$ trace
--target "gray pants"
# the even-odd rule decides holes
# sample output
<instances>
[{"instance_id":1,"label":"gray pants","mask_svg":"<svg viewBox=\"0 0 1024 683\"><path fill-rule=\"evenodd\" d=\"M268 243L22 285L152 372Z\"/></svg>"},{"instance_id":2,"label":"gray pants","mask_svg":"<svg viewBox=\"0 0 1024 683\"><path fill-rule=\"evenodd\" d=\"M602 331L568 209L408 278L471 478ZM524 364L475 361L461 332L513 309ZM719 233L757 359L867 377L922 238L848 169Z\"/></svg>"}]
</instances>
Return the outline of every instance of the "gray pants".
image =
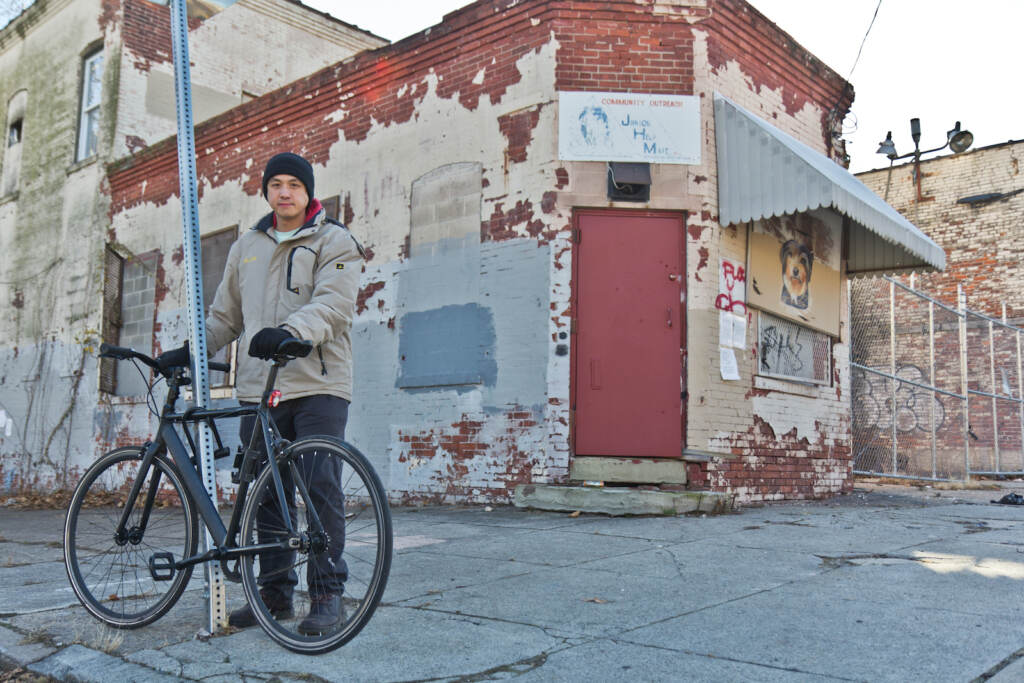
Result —
<instances>
[{"instance_id":1,"label":"gray pants","mask_svg":"<svg viewBox=\"0 0 1024 683\"><path fill-rule=\"evenodd\" d=\"M311 552L306 567L306 577L310 592L314 594L342 593L348 575L347 566L342 556L345 539L344 499L342 489L342 464L338 458L308 454L295 461L302 479L307 485L314 506L329 540L327 548L320 552ZM293 441L309 436L324 435L343 439L347 420L349 401L331 395L317 395L285 401L270 412L283 438ZM290 599L298 579L293 567L297 558L294 550L260 553L260 572L259 583L262 589L276 593L281 599ZM258 543L268 543L284 539L287 526L281 518L281 511L276 499L270 498L257 512ZM290 470L283 467L281 474L292 523L297 523L297 510L294 503L295 487ZM240 434L243 444L249 444L256 421L255 416L245 416L241 422ZM257 434L256 446L266 457L263 439Z\"/></svg>"}]
</instances>

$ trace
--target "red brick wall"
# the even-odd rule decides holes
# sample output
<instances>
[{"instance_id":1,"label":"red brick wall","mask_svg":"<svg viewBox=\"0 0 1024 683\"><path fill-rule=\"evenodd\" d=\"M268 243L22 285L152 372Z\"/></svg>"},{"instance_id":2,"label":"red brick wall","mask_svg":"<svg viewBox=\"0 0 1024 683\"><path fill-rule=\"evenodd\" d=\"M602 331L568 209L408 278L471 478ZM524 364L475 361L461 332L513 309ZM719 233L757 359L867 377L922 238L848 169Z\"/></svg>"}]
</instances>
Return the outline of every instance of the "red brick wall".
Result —
<instances>
[{"instance_id":1,"label":"red brick wall","mask_svg":"<svg viewBox=\"0 0 1024 683\"><path fill-rule=\"evenodd\" d=\"M323 70L222 115L196 128L198 174L212 186L238 177L247 177L246 189L255 195L259 190L259 172L245 167L251 158L257 170L270 150L293 149L316 163L323 160L332 144L342 138L358 141L366 137L374 120L383 125L408 121L413 114L416 99L425 93L429 72L438 77L437 92L442 98L456 97L465 108L474 110L482 96L497 102L508 86L522 79L515 60L549 42L553 31L559 44L556 87L567 90L632 90L672 94L691 94L693 87L692 29L682 18L652 15L647 7L630 2L513 2L495 0L477 3L448 16L444 25ZM113 214L142 201L162 203L177 193L175 142L171 139L110 167ZM511 163L525 160L524 142L537 121L535 112L504 123ZM330 116L343 107L347 115L337 124ZM472 82L482 69L486 73L482 83Z\"/></svg>"}]
</instances>

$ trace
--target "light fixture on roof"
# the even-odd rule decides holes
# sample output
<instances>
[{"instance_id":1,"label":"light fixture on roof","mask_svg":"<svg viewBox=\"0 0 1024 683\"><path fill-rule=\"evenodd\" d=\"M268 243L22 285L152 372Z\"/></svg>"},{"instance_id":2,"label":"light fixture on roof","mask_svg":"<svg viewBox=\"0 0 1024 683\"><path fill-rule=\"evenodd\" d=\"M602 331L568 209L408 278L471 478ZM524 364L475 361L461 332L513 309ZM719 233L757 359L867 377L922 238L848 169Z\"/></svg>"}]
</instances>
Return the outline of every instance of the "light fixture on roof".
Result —
<instances>
[{"instance_id":1,"label":"light fixture on roof","mask_svg":"<svg viewBox=\"0 0 1024 683\"><path fill-rule=\"evenodd\" d=\"M969 131L961 130L961 122L957 121L953 129L947 131L947 138L946 143L936 148L922 151L918 148L921 137L920 118L910 118L911 136L914 142L914 151L898 156L892 137L892 131L888 132L886 138L879 145L877 153L886 155L892 161L913 157L917 163L922 155L942 150L948 146L956 155L965 151L973 144L973 135Z\"/></svg>"},{"instance_id":2,"label":"light fixture on roof","mask_svg":"<svg viewBox=\"0 0 1024 683\"><path fill-rule=\"evenodd\" d=\"M973 134L965 130L961 130L961 122L957 121L954 128L947 132L947 138L950 149L955 153L958 154L968 149L973 143Z\"/></svg>"},{"instance_id":3,"label":"light fixture on roof","mask_svg":"<svg viewBox=\"0 0 1024 683\"><path fill-rule=\"evenodd\" d=\"M877 153L885 155L892 159L896 158L896 151L892 136L892 132L888 131L885 140L880 143Z\"/></svg>"},{"instance_id":4,"label":"light fixture on roof","mask_svg":"<svg viewBox=\"0 0 1024 683\"><path fill-rule=\"evenodd\" d=\"M921 194L919 164L922 155L942 150L948 147L956 154L966 151L973 143L973 135L969 131L961 130L961 122L957 121L953 129L947 131L947 140L943 145L929 150L920 150L919 145L921 137L921 130L920 119L915 117L910 120L911 136L914 143L914 151L898 156L890 130L887 134L886 139L880 143L877 153L886 155L890 160L890 170L896 160L913 157L914 161L914 181L917 188L917 194L918 202L922 199ZM888 184L887 182L886 199L888 195Z\"/></svg>"}]
</instances>

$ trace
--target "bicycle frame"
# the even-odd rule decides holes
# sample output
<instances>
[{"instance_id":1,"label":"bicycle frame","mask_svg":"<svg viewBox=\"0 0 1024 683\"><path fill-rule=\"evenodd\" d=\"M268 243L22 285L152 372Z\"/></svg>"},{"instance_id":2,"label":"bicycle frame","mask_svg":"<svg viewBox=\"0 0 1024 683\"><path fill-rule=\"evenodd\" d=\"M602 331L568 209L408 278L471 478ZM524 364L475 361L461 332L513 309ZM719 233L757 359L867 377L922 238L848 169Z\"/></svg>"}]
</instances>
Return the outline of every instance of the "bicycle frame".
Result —
<instances>
[{"instance_id":1,"label":"bicycle frame","mask_svg":"<svg viewBox=\"0 0 1024 683\"><path fill-rule=\"evenodd\" d=\"M159 483L161 470L154 468L149 490L143 505L139 526L129 528L129 521L155 457L165 451L169 454L213 539L214 547L204 553L174 562L175 569L213 560L225 561L263 552L296 549L300 543L288 512L282 479L277 460L289 443L282 438L269 412L269 400L279 370L287 361L274 360L271 365L265 389L259 405L223 409L206 409L192 408L178 414L175 409L183 379L184 369L177 370L168 384L168 393L162 410L156 439L145 445L141 464L116 528L115 539L121 544L136 535L144 534ZM175 428L176 424L187 425L205 422L211 427L218 444L222 448L215 422L218 418L241 417L255 415L265 447L283 520L288 525L288 538L278 542L241 546L235 544L249 484L255 476L262 457L261 452L253 448L257 436L255 427L239 467L240 481L231 518L226 528L200 477L193 458ZM322 532L323 527L315 510L311 510L311 528ZM293 477L304 496L308 496L300 477ZM195 445L189 435L191 451L197 455ZM226 574L235 575L234 571L224 567Z\"/></svg>"}]
</instances>

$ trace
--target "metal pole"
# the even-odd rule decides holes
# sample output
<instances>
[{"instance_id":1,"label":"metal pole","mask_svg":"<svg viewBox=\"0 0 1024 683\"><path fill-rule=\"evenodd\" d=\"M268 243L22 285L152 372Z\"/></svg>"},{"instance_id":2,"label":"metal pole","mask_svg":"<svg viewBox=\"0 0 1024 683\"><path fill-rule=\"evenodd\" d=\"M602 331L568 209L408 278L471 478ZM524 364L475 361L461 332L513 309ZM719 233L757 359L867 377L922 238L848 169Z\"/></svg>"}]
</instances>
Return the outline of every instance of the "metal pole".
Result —
<instances>
[{"instance_id":1,"label":"metal pole","mask_svg":"<svg viewBox=\"0 0 1024 683\"><path fill-rule=\"evenodd\" d=\"M934 303L929 300L929 356L930 378L929 382L932 388L931 394L930 409L931 450L932 462L932 478L937 478L937 450L936 445L937 439L936 428L935 403L937 399L937 395L934 389L936 385L935 372L934 315Z\"/></svg>"},{"instance_id":2,"label":"metal pole","mask_svg":"<svg viewBox=\"0 0 1024 683\"><path fill-rule=\"evenodd\" d=\"M970 481L969 441L970 437L969 387L968 379L967 342L967 323L966 300L962 285L958 284L957 295L959 314L958 321L960 341L961 391L963 397L963 427L964 453L964 479Z\"/></svg>"},{"instance_id":3,"label":"metal pole","mask_svg":"<svg viewBox=\"0 0 1024 683\"><path fill-rule=\"evenodd\" d=\"M1022 379L1022 358L1021 331L1017 330L1015 333L1017 357L1017 367L1018 389L1017 399L1020 428L1019 435L1019 444L1021 455L1021 469L1024 469L1024 379Z\"/></svg>"},{"instance_id":4,"label":"metal pole","mask_svg":"<svg viewBox=\"0 0 1024 683\"><path fill-rule=\"evenodd\" d=\"M188 297L189 340L193 358L192 378L195 403L202 408L209 408L210 400L205 324L203 315L202 282L194 133L193 124L189 65L187 9L185 0L171 0L171 28L175 75L175 90L177 107L179 186L182 208L183 246ZM211 633L226 625L225 592L219 565L210 561L207 565L209 589L209 629ZM217 494L212 435L207 423L201 422L199 426L201 473L205 486L216 506ZM207 530L204 536L204 549L209 549L214 541Z\"/></svg>"},{"instance_id":5,"label":"metal pole","mask_svg":"<svg viewBox=\"0 0 1024 683\"><path fill-rule=\"evenodd\" d=\"M992 407L993 435L995 471L1000 471L1000 452L998 426L998 401L996 397L997 389L995 375L995 356L996 354L993 323L990 320L988 324L989 330L990 354L990 390L993 395L991 399Z\"/></svg>"},{"instance_id":6,"label":"metal pole","mask_svg":"<svg viewBox=\"0 0 1024 683\"><path fill-rule=\"evenodd\" d=\"M892 393L892 426L891 430L892 446L892 472L897 474L898 468L897 441L897 401L898 383L896 379L895 342L895 287L891 280L889 284L890 290L890 366Z\"/></svg>"}]
</instances>

